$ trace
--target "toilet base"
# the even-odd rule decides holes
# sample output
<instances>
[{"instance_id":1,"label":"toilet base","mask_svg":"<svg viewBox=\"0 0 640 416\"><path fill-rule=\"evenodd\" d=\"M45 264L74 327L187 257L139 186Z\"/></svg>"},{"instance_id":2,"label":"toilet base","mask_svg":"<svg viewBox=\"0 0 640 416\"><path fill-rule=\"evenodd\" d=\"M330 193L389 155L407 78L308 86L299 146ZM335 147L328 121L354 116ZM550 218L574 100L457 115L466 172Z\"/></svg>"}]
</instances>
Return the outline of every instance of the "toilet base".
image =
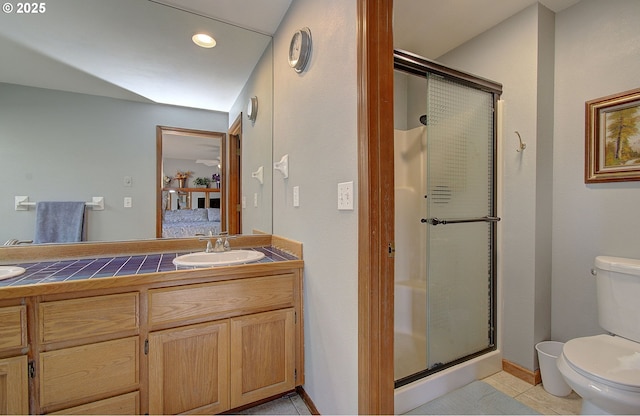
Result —
<instances>
[{"instance_id":1,"label":"toilet base","mask_svg":"<svg viewBox=\"0 0 640 416\"><path fill-rule=\"evenodd\" d=\"M597 406L588 400L582 399L582 405L580 414L583 415L608 415L610 414L601 409Z\"/></svg>"}]
</instances>

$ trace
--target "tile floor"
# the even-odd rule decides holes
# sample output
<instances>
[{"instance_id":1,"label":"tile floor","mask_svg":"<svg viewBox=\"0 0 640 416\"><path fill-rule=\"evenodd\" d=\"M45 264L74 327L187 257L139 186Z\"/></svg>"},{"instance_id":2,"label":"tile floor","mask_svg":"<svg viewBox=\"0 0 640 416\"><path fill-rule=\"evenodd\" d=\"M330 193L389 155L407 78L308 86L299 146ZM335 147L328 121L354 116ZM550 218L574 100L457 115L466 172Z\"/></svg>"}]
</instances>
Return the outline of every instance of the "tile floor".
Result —
<instances>
[{"instance_id":1,"label":"tile floor","mask_svg":"<svg viewBox=\"0 0 640 416\"><path fill-rule=\"evenodd\" d=\"M558 397L546 392L541 384L534 386L508 373L502 371L484 379L483 381L534 410L544 415L554 415L558 414L571 415L576 415L580 414L581 406L581 398L573 391L568 397Z\"/></svg>"},{"instance_id":2,"label":"tile floor","mask_svg":"<svg viewBox=\"0 0 640 416\"><path fill-rule=\"evenodd\" d=\"M502 371L482 380L508 396L514 398L534 410L544 415L580 415L581 399L574 391L568 397L557 397L546 392L541 384L534 386L508 373ZM311 414L301 397L295 392L261 405L250 408L238 413L244 415L307 415Z\"/></svg>"},{"instance_id":3,"label":"tile floor","mask_svg":"<svg viewBox=\"0 0 640 416\"><path fill-rule=\"evenodd\" d=\"M244 415L312 415L302 398L297 393L293 392L271 401L242 411L235 414Z\"/></svg>"}]
</instances>

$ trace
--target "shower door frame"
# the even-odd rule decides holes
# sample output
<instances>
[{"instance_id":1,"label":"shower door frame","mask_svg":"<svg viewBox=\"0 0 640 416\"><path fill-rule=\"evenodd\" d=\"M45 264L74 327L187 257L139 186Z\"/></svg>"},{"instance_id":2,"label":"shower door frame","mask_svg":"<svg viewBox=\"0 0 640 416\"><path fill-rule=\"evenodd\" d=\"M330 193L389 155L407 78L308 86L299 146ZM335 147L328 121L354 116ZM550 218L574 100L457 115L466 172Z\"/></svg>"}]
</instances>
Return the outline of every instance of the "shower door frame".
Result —
<instances>
[{"instance_id":1,"label":"shower door frame","mask_svg":"<svg viewBox=\"0 0 640 416\"><path fill-rule=\"evenodd\" d=\"M427 74L435 74L473 88L492 94L493 102L493 131L492 158L493 162L492 171L492 212L491 217L495 217L497 205L497 160L498 156L497 141L498 122L497 105L502 93L502 84L447 67L407 51L394 48L394 69L417 76L427 78ZM489 332L488 336L489 344L487 348L431 369L426 369L394 381L394 387L397 388L490 352L497 350L497 288L496 221L490 220L490 236L491 254L490 265L491 273L490 277Z\"/></svg>"}]
</instances>

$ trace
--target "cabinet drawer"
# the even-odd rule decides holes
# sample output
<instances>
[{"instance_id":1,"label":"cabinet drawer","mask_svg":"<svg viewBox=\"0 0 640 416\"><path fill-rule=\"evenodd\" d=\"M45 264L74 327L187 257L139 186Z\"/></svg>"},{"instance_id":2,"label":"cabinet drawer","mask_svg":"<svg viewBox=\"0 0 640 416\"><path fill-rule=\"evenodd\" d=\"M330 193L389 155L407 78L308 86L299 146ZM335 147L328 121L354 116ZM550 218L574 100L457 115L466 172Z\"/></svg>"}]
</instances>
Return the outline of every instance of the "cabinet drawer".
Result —
<instances>
[{"instance_id":1,"label":"cabinet drawer","mask_svg":"<svg viewBox=\"0 0 640 416\"><path fill-rule=\"evenodd\" d=\"M115 333L130 330L137 330L139 326L138 299L138 292L127 293L47 302L39 304L40 330L40 342L46 343L70 340Z\"/></svg>"},{"instance_id":2,"label":"cabinet drawer","mask_svg":"<svg viewBox=\"0 0 640 416\"><path fill-rule=\"evenodd\" d=\"M20 305L21 306L4 307L0 309L0 350L5 349L26 347L27 343L26 338L26 306Z\"/></svg>"},{"instance_id":3,"label":"cabinet drawer","mask_svg":"<svg viewBox=\"0 0 640 416\"><path fill-rule=\"evenodd\" d=\"M140 414L139 395L139 391L134 392L118 396L102 400L52 413L50 414L71 415L133 415Z\"/></svg>"},{"instance_id":4,"label":"cabinet drawer","mask_svg":"<svg viewBox=\"0 0 640 416\"><path fill-rule=\"evenodd\" d=\"M154 289L149 291L149 322L151 326L186 321L197 322L218 319L272 309L276 309L294 306L295 298L295 277L293 273L274 276L244 279L211 283L191 285L179 288Z\"/></svg>"},{"instance_id":5,"label":"cabinet drawer","mask_svg":"<svg viewBox=\"0 0 640 416\"><path fill-rule=\"evenodd\" d=\"M86 345L41 353L39 357L40 379L40 405L44 408L48 406L58 405L83 399L90 400L98 400L124 391L137 389L139 381L139 345L138 337L128 338Z\"/></svg>"}]
</instances>

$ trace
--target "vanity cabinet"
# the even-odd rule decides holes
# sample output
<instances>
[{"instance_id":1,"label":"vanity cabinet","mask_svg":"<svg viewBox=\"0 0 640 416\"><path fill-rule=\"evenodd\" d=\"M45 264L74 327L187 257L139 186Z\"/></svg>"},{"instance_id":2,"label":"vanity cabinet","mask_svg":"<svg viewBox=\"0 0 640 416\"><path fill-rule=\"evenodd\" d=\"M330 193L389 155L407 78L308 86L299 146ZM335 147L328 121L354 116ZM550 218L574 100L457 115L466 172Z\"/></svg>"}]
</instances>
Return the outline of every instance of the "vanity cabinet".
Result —
<instances>
[{"instance_id":1,"label":"vanity cabinet","mask_svg":"<svg viewBox=\"0 0 640 416\"><path fill-rule=\"evenodd\" d=\"M29 414L28 402L29 398L28 389L28 359L26 354L27 342L26 305L0 307L0 414Z\"/></svg>"},{"instance_id":2,"label":"vanity cabinet","mask_svg":"<svg viewBox=\"0 0 640 416\"><path fill-rule=\"evenodd\" d=\"M19 354L20 350L27 347L26 314L26 305L17 305L15 306L9 306L0 308L0 355L9 354L13 351Z\"/></svg>"},{"instance_id":3,"label":"vanity cabinet","mask_svg":"<svg viewBox=\"0 0 640 416\"><path fill-rule=\"evenodd\" d=\"M49 285L41 289L37 286L16 289L17 293L29 293L23 297L10 297L6 289L0 302L0 414L141 414L220 413L289 391L304 383L302 308L302 262L272 263L170 272L118 278L108 278Z\"/></svg>"},{"instance_id":4,"label":"vanity cabinet","mask_svg":"<svg viewBox=\"0 0 640 416\"><path fill-rule=\"evenodd\" d=\"M149 333L149 414L205 413L210 414L219 413L229 409L229 386L228 382L229 362L229 323L225 320Z\"/></svg>"},{"instance_id":5,"label":"vanity cabinet","mask_svg":"<svg viewBox=\"0 0 640 416\"><path fill-rule=\"evenodd\" d=\"M93 412L110 413L124 412L140 406L136 394L139 389L139 296L137 292L57 300L44 300L38 304L38 330L39 350L37 356L39 403L40 411L48 413L53 411L89 413ZM116 397L124 394L129 394L124 397Z\"/></svg>"},{"instance_id":6,"label":"vanity cabinet","mask_svg":"<svg viewBox=\"0 0 640 416\"><path fill-rule=\"evenodd\" d=\"M235 408L261 399L294 389L296 385L295 346L295 311L291 308L275 311L239 317L231 319L231 376L230 380L231 392L231 407Z\"/></svg>"},{"instance_id":7,"label":"vanity cabinet","mask_svg":"<svg viewBox=\"0 0 640 416\"><path fill-rule=\"evenodd\" d=\"M29 414L28 401L28 383L27 356L19 356L10 358L0 359L0 414L6 415L9 414Z\"/></svg>"},{"instance_id":8,"label":"vanity cabinet","mask_svg":"<svg viewBox=\"0 0 640 416\"><path fill-rule=\"evenodd\" d=\"M300 303L300 282L298 273L285 273L276 275L149 290L149 328L171 326L175 328L149 332L149 409L151 414L200 413L218 413L292 390L297 384L298 367L302 370L302 357L297 348L301 346L301 327L296 319ZM212 320L205 323L193 323Z\"/></svg>"}]
</instances>

